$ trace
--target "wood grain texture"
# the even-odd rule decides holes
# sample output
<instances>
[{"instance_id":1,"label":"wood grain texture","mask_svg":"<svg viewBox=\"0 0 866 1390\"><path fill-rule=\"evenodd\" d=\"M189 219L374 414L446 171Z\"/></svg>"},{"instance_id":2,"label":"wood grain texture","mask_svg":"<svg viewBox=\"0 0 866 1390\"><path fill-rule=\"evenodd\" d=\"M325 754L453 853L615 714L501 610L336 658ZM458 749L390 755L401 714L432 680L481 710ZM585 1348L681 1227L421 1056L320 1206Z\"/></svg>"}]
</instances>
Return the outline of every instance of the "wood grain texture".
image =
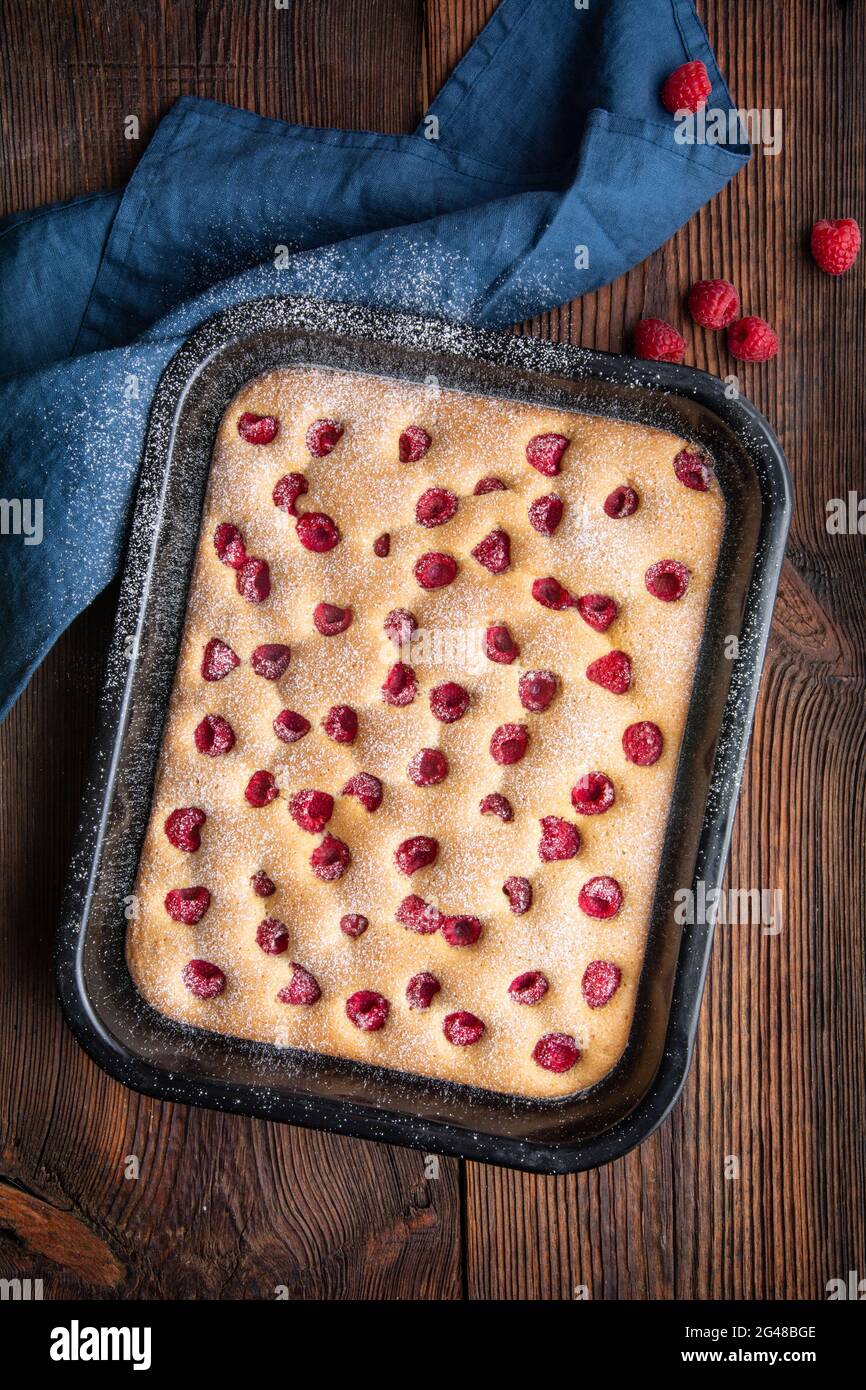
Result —
<instances>
[{"instance_id":1,"label":"wood grain texture","mask_svg":"<svg viewBox=\"0 0 866 1390\"><path fill-rule=\"evenodd\" d=\"M270 1297L283 1284L293 1298L550 1298L823 1297L827 1279L866 1269L866 1064L863 980L866 963L866 538L827 535L826 500L866 489L864 262L838 283L820 274L804 250L804 234L818 215L865 217L866 123L859 58L866 48L866 7L829 0L701 0L699 8L738 104L784 110L784 146L777 158L757 154L747 170L667 245L615 284L525 326L524 331L619 351L642 312L685 322L681 296L695 278L722 273L739 284L746 310L766 315L781 331L784 352L774 364L738 369L742 387L779 431L795 476L795 518L734 837L729 883L783 891L782 932L732 926L718 930L692 1070L681 1105L657 1134L622 1162L576 1178L549 1179L441 1160L439 1181L426 1181L421 1154L149 1101L111 1082L87 1061L66 1032L53 997L49 956L115 596L110 590L65 634L0 732L0 1017L0 1276L44 1277L46 1296ZM442 81L495 7L494 0L301 0L285 11L251 0L54 1L50 6L0 0L7 49L0 86L3 212L124 183L158 119L181 92L196 92L288 120L405 132L414 126ZM688 360L722 376L734 369L720 337L687 326ZM123 116L138 114L142 140L124 140ZM139 1157L140 1177L124 1177L127 1156ZM725 1178L729 1157L739 1160L739 1178Z\"/></svg>"}]
</instances>

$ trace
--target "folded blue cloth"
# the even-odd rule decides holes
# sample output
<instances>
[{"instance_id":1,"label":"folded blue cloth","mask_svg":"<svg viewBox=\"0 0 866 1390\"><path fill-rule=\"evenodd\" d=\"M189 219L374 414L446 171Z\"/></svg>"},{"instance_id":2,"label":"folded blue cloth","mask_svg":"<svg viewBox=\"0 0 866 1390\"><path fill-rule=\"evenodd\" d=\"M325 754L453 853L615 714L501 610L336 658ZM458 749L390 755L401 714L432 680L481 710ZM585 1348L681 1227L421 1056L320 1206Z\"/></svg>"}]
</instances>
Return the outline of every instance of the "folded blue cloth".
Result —
<instances>
[{"instance_id":1,"label":"folded blue cloth","mask_svg":"<svg viewBox=\"0 0 866 1390\"><path fill-rule=\"evenodd\" d=\"M749 157L747 148L676 143L674 121L658 100L663 78L686 60L702 59L713 83L709 105L729 109L731 102L691 0L591 0L585 9L569 0L503 0L412 136L295 127L201 99L182 98L161 122L124 192L86 197L8 218L0 226L0 583L4 625L0 651L0 718L5 714L57 637L112 578L118 564L150 400L161 372L184 338L204 319L230 304L268 294L305 294L497 326L512 324L608 283L648 255L724 185Z\"/></svg>"}]
</instances>

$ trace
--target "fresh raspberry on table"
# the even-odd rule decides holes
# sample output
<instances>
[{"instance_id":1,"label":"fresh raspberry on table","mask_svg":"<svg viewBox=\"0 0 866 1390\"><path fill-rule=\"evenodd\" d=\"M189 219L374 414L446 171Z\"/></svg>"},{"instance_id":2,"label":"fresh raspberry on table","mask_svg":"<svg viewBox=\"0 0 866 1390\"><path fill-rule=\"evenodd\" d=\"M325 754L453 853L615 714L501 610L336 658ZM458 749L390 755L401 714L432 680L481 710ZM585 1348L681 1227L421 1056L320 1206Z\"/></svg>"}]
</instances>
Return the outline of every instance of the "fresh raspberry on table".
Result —
<instances>
[{"instance_id":1,"label":"fresh raspberry on table","mask_svg":"<svg viewBox=\"0 0 866 1390\"><path fill-rule=\"evenodd\" d=\"M699 281L692 288L688 297L688 308L693 319L701 326L715 330L725 328L737 318L740 310L740 298L735 286L729 281L721 279Z\"/></svg>"},{"instance_id":2,"label":"fresh raspberry on table","mask_svg":"<svg viewBox=\"0 0 866 1390\"><path fill-rule=\"evenodd\" d=\"M672 114L682 111L696 112L706 105L712 87L705 64L700 59L682 65L669 74L663 84L660 95L663 106Z\"/></svg>"},{"instance_id":3,"label":"fresh raspberry on table","mask_svg":"<svg viewBox=\"0 0 866 1390\"><path fill-rule=\"evenodd\" d=\"M726 332L729 350L736 359L747 362L763 362L775 357L779 349L779 339L775 332L765 320L756 316L746 316L731 324Z\"/></svg>"},{"instance_id":4,"label":"fresh raspberry on table","mask_svg":"<svg viewBox=\"0 0 866 1390\"><path fill-rule=\"evenodd\" d=\"M684 340L677 330L667 323L657 318L652 317L639 320L634 331L634 355L640 359L679 363L684 360L686 345Z\"/></svg>"},{"instance_id":5,"label":"fresh raspberry on table","mask_svg":"<svg viewBox=\"0 0 866 1390\"><path fill-rule=\"evenodd\" d=\"M861 232L858 224L853 218L820 220L813 225L811 232L811 252L818 266L827 273L835 276L845 273L854 263L859 253L861 244Z\"/></svg>"}]
</instances>

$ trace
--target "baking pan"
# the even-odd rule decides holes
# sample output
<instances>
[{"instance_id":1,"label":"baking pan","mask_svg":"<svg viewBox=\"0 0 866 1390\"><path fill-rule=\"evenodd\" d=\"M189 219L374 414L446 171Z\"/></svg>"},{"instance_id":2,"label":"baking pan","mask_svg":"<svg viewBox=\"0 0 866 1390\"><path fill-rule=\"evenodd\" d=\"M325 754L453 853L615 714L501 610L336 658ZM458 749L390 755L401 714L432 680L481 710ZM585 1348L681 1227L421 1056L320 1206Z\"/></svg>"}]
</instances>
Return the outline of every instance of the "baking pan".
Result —
<instances>
[{"instance_id":1,"label":"baking pan","mask_svg":"<svg viewBox=\"0 0 866 1390\"><path fill-rule=\"evenodd\" d=\"M644 362L530 338L309 299L269 298L240 305L207 321L188 339L163 373L152 404L101 707L100 725L67 887L58 947L58 983L65 1017L83 1048L122 1083L155 1096L547 1173L583 1170L619 1157L647 1137L671 1109L686 1077L712 938L711 923L680 927L674 917L674 891L703 881L708 891L721 885L790 515L790 479L780 447L765 420L744 400L731 398L720 380L686 367ZM419 381L655 425L698 444L709 453L725 498L726 520L686 725L630 1038L619 1064L593 1088L556 1100L526 1100L295 1050L224 1037L163 1018L139 997L130 979L124 955L125 914L132 896L179 645L213 443L222 414L242 384L268 369L289 364L315 364ZM735 661L725 639L740 639Z\"/></svg>"}]
</instances>

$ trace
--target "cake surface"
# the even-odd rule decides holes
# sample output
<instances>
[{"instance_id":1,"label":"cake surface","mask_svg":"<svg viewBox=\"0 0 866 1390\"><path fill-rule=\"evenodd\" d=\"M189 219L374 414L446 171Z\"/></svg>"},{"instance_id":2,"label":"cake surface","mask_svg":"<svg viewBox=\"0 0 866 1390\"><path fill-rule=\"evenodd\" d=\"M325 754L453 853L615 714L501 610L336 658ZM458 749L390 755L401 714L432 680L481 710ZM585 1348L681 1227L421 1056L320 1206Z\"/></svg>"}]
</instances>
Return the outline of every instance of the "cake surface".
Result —
<instances>
[{"instance_id":1,"label":"cake surface","mask_svg":"<svg viewBox=\"0 0 866 1390\"><path fill-rule=\"evenodd\" d=\"M287 366L249 382L229 406L216 439L178 662L127 935L129 969L142 996L167 1017L225 1034L319 1052L528 1097L562 1097L597 1083L616 1064L628 1040L679 751L724 523L720 487L699 454L671 434L633 423L349 372Z\"/></svg>"}]
</instances>

